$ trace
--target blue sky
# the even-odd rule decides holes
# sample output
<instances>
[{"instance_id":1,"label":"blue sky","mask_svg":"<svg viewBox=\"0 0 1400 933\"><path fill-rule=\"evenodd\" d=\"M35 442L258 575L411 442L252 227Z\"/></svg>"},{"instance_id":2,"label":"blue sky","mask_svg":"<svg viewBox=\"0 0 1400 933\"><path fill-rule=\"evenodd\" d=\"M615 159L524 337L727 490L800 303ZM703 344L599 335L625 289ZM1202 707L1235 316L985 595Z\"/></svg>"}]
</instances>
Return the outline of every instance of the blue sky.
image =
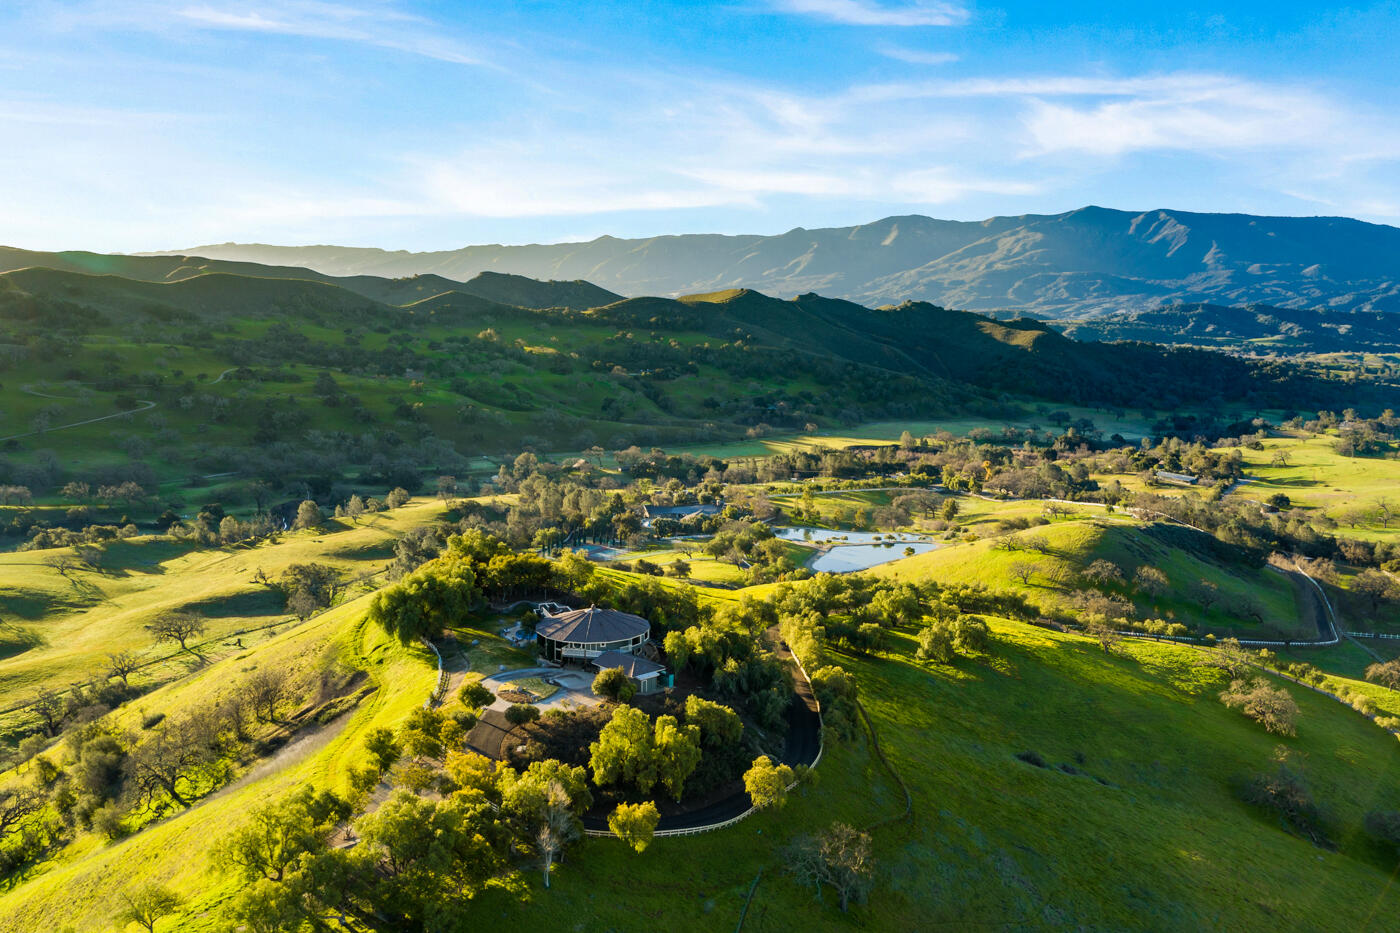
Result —
<instances>
[{"instance_id":1,"label":"blue sky","mask_svg":"<svg viewBox=\"0 0 1400 933\"><path fill-rule=\"evenodd\" d=\"M52 3L0 3L0 243L31 248L160 249L214 242L330 243L420 249L688 232L760 232L858 223L901 212L960 219L1104 206L1308 215L1337 214L1400 224L1400 4L1333 7L1310 3L1135 4L1118 2L1000 3L887 0L752 0L636 3L181 0L92 0Z\"/></svg>"}]
</instances>

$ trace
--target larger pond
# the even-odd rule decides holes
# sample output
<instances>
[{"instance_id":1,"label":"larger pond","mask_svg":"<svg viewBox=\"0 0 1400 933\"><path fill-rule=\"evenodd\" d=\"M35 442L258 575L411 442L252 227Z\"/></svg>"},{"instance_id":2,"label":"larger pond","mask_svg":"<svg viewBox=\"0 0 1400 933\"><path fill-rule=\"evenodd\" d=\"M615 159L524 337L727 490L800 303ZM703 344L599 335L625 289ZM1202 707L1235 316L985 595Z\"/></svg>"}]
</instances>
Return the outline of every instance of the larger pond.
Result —
<instances>
[{"instance_id":1,"label":"larger pond","mask_svg":"<svg viewBox=\"0 0 1400 933\"><path fill-rule=\"evenodd\" d=\"M820 529L796 526L775 529L775 536L794 542L828 545L828 549L817 555L807 566L815 572L845 573L863 570L908 556L905 551L912 550L913 554L922 554L934 549L938 546L926 536L906 533L881 533Z\"/></svg>"}]
</instances>

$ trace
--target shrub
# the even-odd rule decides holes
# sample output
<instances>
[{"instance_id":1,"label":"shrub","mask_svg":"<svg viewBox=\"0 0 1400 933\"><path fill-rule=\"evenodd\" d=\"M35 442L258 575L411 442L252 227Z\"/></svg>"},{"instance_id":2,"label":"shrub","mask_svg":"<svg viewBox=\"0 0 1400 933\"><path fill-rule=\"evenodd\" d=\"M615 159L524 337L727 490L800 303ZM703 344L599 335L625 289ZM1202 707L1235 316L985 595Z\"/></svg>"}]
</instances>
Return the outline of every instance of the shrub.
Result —
<instances>
[{"instance_id":1,"label":"shrub","mask_svg":"<svg viewBox=\"0 0 1400 933\"><path fill-rule=\"evenodd\" d=\"M610 830L639 854L651 843L656 826L659 821L659 813L654 802L647 801L636 805L623 803L618 806L608 820Z\"/></svg>"},{"instance_id":2,"label":"shrub","mask_svg":"<svg viewBox=\"0 0 1400 933\"><path fill-rule=\"evenodd\" d=\"M614 702L627 702L635 695L636 689L620 666L601 670L595 677L592 683L592 691L599 696Z\"/></svg>"},{"instance_id":3,"label":"shrub","mask_svg":"<svg viewBox=\"0 0 1400 933\"><path fill-rule=\"evenodd\" d=\"M782 807L786 801L788 786L794 782L794 771L785 764L775 764L767 755L755 759L751 767L744 775L743 779L745 787L755 808Z\"/></svg>"},{"instance_id":4,"label":"shrub","mask_svg":"<svg viewBox=\"0 0 1400 933\"><path fill-rule=\"evenodd\" d=\"M951 638L945 627L938 625L930 625L920 631L918 637L918 648L915 655L919 660L930 661L937 663L950 663L955 657Z\"/></svg>"},{"instance_id":5,"label":"shrub","mask_svg":"<svg viewBox=\"0 0 1400 933\"><path fill-rule=\"evenodd\" d=\"M505 718L513 725L518 726L537 721L540 717L540 712L537 707L527 704L513 704L505 711Z\"/></svg>"},{"instance_id":6,"label":"shrub","mask_svg":"<svg viewBox=\"0 0 1400 933\"><path fill-rule=\"evenodd\" d=\"M478 680L469 680L459 690L459 697L464 705L471 709L479 709L493 703L496 696Z\"/></svg>"}]
</instances>

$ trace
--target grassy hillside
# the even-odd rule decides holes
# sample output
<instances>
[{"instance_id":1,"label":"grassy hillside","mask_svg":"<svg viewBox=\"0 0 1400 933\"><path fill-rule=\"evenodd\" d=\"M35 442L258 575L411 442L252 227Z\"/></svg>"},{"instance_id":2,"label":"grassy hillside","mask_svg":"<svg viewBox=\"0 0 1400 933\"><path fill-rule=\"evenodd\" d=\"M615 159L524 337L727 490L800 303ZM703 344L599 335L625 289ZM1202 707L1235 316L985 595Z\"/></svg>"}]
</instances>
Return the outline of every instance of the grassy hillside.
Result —
<instances>
[{"instance_id":1,"label":"grassy hillside","mask_svg":"<svg viewBox=\"0 0 1400 933\"><path fill-rule=\"evenodd\" d=\"M743 289L683 299L628 299L579 311L576 305L617 297L584 284L484 276L479 296L430 278L353 283L280 276L297 270L262 269L259 275L151 260L150 281L113 275L123 263L89 256L54 269L32 266L0 274L0 320L11 332L0 352L0 481L29 487L45 505L57 505L50 494L72 479L99 485L125 480L187 493L160 504L178 511L196 498L247 507L246 484L262 479L281 497L345 498L345 484L391 487L481 469L480 455L661 445L671 449L778 434L843 434L842 427L865 422L963 424L981 418L1014 424L1039 418L1029 397L1153 408L1248 396L1250 408L1273 396L1330 398L1335 388L1292 372L1201 353L1074 343L1031 321L1006 323L926 305L874 310L809 294L785 302ZM204 482L233 474L240 485L201 492ZM1108 428L1132 421L1120 415L1098 419ZM501 302L552 303L543 311Z\"/></svg>"},{"instance_id":2,"label":"grassy hillside","mask_svg":"<svg viewBox=\"0 0 1400 933\"><path fill-rule=\"evenodd\" d=\"M1199 648L1127 639L1109 655L1085 637L992 617L989 649L946 665L917 661L915 627L893 630L885 650L830 658L855 675L882 748L913 797L912 817L885 824L903 810L903 793L865 736L829 737L818 773L782 810L763 813L720 833L657 841L640 857L613 839L589 839L572 848L548 891L529 873L522 891L487 890L464 908L482 920L524 928L629 929L640 915L650 927L733 929L751 893L743 929L903 929L932 926L1274 929L1282 916L1294 927L1360 929L1400 907L1400 892L1385 883L1394 863L1361 829L1365 813L1400 806L1400 767L1395 738L1344 704L1280 681L1302 710L1297 736L1281 740L1217 700L1226 675L1198 664ZM134 675L151 690L109 714L104 722L139 735L157 716L176 717L237 690L260 671L285 671L299 683L331 685L306 696L286 723L268 727L261 756L248 750L235 759L229 785L115 843L85 831L0 894L0 930L108 931L121 892L154 881L185 897L179 930L219 930L219 908L239 887L213 864L212 849L258 805L305 785L345 789L370 728L397 725L428 696L437 676L428 650L398 645L365 620L367 590L355 587L343 603L300 624L262 601L252 573L315 560L355 574L381 569L397 536L444 513L439 502L418 500L358 525L337 524L256 546L196 551L140 537L111 545L107 572L66 578L28 553L0 555L0 616L18 616L39 641L0 661L1 701L87 674L105 650L150 644L141 624L162 607L193 606L210 617L211 635L198 661L176 655ZM1013 551L989 536L876 568L879 578L979 584L1018 592L1049 609L1071 606L1081 570L1095 559L1111 559L1129 574L1139 562L1164 570L1171 587L1156 597L1109 585L1140 613L1243 634L1256 625L1223 607L1248 596L1265 606L1269 623L1298 616L1292 585L1274 572L1241 564L1200 534L1113 516L1081 514L1012 533ZM872 829L877 886L869 902L844 915L784 874L783 846L838 819ZM1239 799L1239 784L1275 768L1281 748L1323 808L1329 847L1312 845ZM466 615L454 626L449 668L484 673L529 662L496 635L502 619ZM776 591L773 585L743 589L733 567L696 559L695 573L701 598L729 604ZM1369 696L1384 715L1400 714L1396 692L1354 681L1361 659L1339 654L1324 685ZM969 505L959 521L980 534L1031 506L959 497ZM1192 595L1202 579L1215 583L1220 603L1208 612ZM833 502L876 502L883 492L836 492ZM266 620L277 625L232 645L232 633ZM1014 564L1035 562L1029 582L1018 580ZM609 580L643 579L635 574L599 569ZM663 563L680 551L638 554Z\"/></svg>"},{"instance_id":3,"label":"grassy hillside","mask_svg":"<svg viewBox=\"0 0 1400 933\"><path fill-rule=\"evenodd\" d=\"M1205 304L1179 304L1148 311L1114 312L1066 324L1063 332L1078 339L1108 341L1130 339L1265 352L1302 353L1358 352L1393 353L1400 349L1400 328L1394 316L1384 311L1335 310L1323 307L1282 308L1265 305L1239 307Z\"/></svg>"},{"instance_id":4,"label":"grassy hillside","mask_svg":"<svg viewBox=\"0 0 1400 933\"><path fill-rule=\"evenodd\" d=\"M957 583L981 583L993 589L1017 592L1047 610L1084 611L1073 598L1087 589L1081 575L1097 559L1115 563L1127 580L1102 587L1102 592L1128 600L1139 617L1181 623L1201 633L1234 634L1240 637L1314 639L1317 631L1309 620L1301 620L1294 583L1276 571L1246 564L1232 558L1208 536L1162 524L1139 525L1126 520L1082 519L1060 522L970 543L946 545L940 549L876 568L875 575L897 579L932 579ZM1168 587L1158 596L1132 586L1133 575L1140 566L1153 566L1167 575ZM1261 621L1240 610L1247 605L1262 615ZM1204 582L1213 585L1212 598L1201 596ZM1029 580L1020 580L1018 573L1029 569Z\"/></svg>"},{"instance_id":5,"label":"grassy hillside","mask_svg":"<svg viewBox=\"0 0 1400 933\"><path fill-rule=\"evenodd\" d=\"M359 764L364 733L377 726L396 724L429 695L436 677L431 655L423 648L406 649L388 640L381 630L363 625L364 598L342 606L263 645L210 666L200 674L147 695L123 718L134 728L136 715L178 714L215 697L239 674L262 667L319 669L335 662L363 671L371 688L349 714L324 726L310 728L282 754L261 763L228 786L178 815L119 842L105 843L89 833L59 853L55 861L0 897L0 929L8 933L41 929L112 930L111 916L121 907L120 892L147 882L167 885L187 896L193 909L181 929L211 930L217 927L206 913L233 891L213 869L211 844L243 824L253 806L285 795L303 784L342 788L352 764Z\"/></svg>"},{"instance_id":6,"label":"grassy hillside","mask_svg":"<svg viewBox=\"0 0 1400 933\"><path fill-rule=\"evenodd\" d=\"M527 906L501 905L508 922L564 924L588 931L625 928L640 912L650 924L728 929L737 921L752 882L762 869L743 929L894 929L979 926L1270 930L1286 916L1289 928L1365 928L1395 909L1397 893L1385 883L1392 866L1358 834L1366 810L1390 806L1400 787L1395 740L1351 710L1300 688L1288 688L1304 710L1299 738L1281 743L1304 754L1310 787L1334 811L1340 851L1325 851L1287 833L1234 797L1232 782L1271 768L1278 741L1217 701L1219 675L1192 666L1192 649L1136 643L1110 658L1085 639L996 620L990 657L933 669L913 661L907 637L882 659L842 657L840 663L857 674L882 747L915 797L913 819L873 831L879 885L869 904L844 916L783 875L780 849L792 836L839 819L866 826L901 812L902 795L862 742L830 745L814 788L803 791L780 813L756 817L720 834L658 842L639 858L613 840L589 840L548 892L536 888ZM1036 768L1015 756L1035 751L1049 766Z\"/></svg>"},{"instance_id":7,"label":"grassy hillside","mask_svg":"<svg viewBox=\"0 0 1400 933\"><path fill-rule=\"evenodd\" d=\"M761 870L743 927L751 930L889 928L932 925L1092 926L1119 929L1201 928L1274 929L1281 914L1299 928L1362 927L1396 908L1394 889L1385 884L1391 865L1359 831L1362 815L1400 799L1400 768L1394 738L1337 702L1285 683L1303 711L1297 738L1279 740L1217 701L1222 674L1194 665L1194 648L1133 642L1107 657L1088 639L994 619L987 654L932 667L913 659L913 635L904 631L880 657L841 655L834 660L856 675L883 750L914 796L913 816L873 830L877 888L869 903L843 915L783 874L781 847L796 836L841 819L863 827L900 814L903 794L863 737L829 743L815 783L799 791L787 806L716 834L658 841L641 857L611 839L587 840L573 849L547 892L530 876L524 903L500 891L481 894L468 910L520 927L560 924L587 931L625 928L638 916L677 928L732 928ZM210 863L211 842L238 826L255 803L282 796L301 783L340 787L368 729L400 721L429 691L435 675L427 652L396 647L363 621L361 598L150 694L120 717L134 728L138 716L191 708L261 666L314 670L335 663L363 670L367 679L352 714L304 732L283 752L182 814L115 844L84 835L47 867L0 896L0 930L106 930L120 890L149 880L167 884L189 899L179 929L215 930L218 904L234 890ZM1272 768L1280 745L1294 751L1314 796L1325 806L1334 850L1316 848L1238 800L1236 783Z\"/></svg>"},{"instance_id":8,"label":"grassy hillside","mask_svg":"<svg viewBox=\"0 0 1400 933\"><path fill-rule=\"evenodd\" d=\"M239 643L250 648L294 621L285 608L285 596L254 578L259 571L274 582L293 564L318 563L339 570L345 583L381 572L393 557L393 541L408 528L431 522L443 512L441 503L422 502L372 516L361 525L333 523L322 533L294 531L277 541L208 550L166 540L139 537L111 544L105 553L100 572L73 569L61 574L48 561L72 549L0 553L0 618L7 620L7 637L12 647L0 661L0 732L31 721L34 715L24 706L43 690L62 692L73 684L89 681L104 671L109 654L132 651L143 666L134 677L135 683L160 683L198 671L216 660L240 653ZM145 626L172 611L189 611L204 619L208 629L184 651L172 643L156 644Z\"/></svg>"}]
</instances>

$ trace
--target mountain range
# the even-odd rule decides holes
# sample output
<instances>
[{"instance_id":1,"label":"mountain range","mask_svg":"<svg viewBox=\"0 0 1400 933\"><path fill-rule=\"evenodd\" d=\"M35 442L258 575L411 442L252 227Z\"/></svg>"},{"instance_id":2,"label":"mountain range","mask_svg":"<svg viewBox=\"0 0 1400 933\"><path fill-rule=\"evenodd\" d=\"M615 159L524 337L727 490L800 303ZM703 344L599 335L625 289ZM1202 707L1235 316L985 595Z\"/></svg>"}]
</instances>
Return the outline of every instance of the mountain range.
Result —
<instances>
[{"instance_id":1,"label":"mountain range","mask_svg":"<svg viewBox=\"0 0 1400 933\"><path fill-rule=\"evenodd\" d=\"M430 253L330 246L277 246L225 243L143 255L188 257L307 268L328 276L399 278L430 275L455 284L491 271L541 279L584 280L615 294L675 296L747 287L785 298L812 291L877 307L911 300L970 310L1010 310L1054 320L1149 310L1178 303L1373 311L1400 310L1400 228L1335 217L1278 217L1157 210L1139 213L1087 206L1064 214L996 217L979 222L944 221L918 215L898 216L852 227L792 230L775 236L699 234L627 239L605 236L586 242L520 246L480 245Z\"/></svg>"}]
</instances>

